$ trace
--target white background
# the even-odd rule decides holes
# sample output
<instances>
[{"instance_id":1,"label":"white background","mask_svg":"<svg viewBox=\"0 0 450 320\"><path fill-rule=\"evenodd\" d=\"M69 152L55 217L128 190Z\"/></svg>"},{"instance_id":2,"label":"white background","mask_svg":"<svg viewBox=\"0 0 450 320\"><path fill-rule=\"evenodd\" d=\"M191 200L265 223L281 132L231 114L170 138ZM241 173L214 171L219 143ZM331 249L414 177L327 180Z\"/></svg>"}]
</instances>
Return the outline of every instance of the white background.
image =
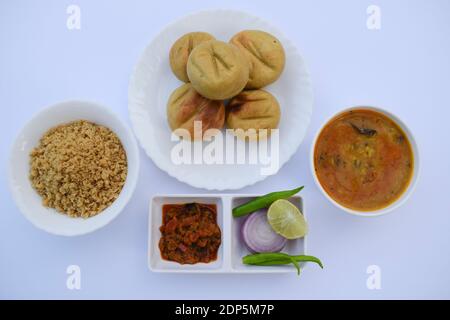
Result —
<instances>
[{"instance_id":1,"label":"white background","mask_svg":"<svg viewBox=\"0 0 450 320\"><path fill-rule=\"evenodd\" d=\"M0 1L0 156L3 173L0 178L0 298L218 298L240 299L383 298L450 298L450 171L449 167L450 67L450 1L373 1L357 0L335 1L215 1L211 0L149 1ZM298 46L311 72L315 94L315 103L312 122L305 140L294 157L279 173L254 186L243 189L242 193L260 193L306 185L303 195L310 225L309 252L323 259L325 270L309 265L299 279L295 274L283 275L164 275L151 273L146 266L148 200L153 193L199 193L204 192L180 183L160 170L141 152L142 168L136 192L126 210L107 227L92 234L74 238L57 237L36 229L21 215L13 202L7 187L6 174L9 149L16 134L30 117L46 105L73 98L97 101L108 106L129 122L127 112L127 86L133 67L144 48L165 25L187 14L209 8L227 8L244 10L271 22ZM322 196L312 180L308 160L312 137L326 118L343 108L362 104L384 107L403 119L412 130L419 144L422 170L417 190L405 206L386 216L368 219L349 215L335 208ZM81 31L69 31L66 27L66 7L75 3L81 7ZM372 3L381 7L381 30L371 31L366 28L366 9ZM66 285L66 267L72 264L81 266L81 290L67 290ZM381 290L368 290L366 268L373 264L379 265L382 273Z\"/></svg>"}]
</instances>

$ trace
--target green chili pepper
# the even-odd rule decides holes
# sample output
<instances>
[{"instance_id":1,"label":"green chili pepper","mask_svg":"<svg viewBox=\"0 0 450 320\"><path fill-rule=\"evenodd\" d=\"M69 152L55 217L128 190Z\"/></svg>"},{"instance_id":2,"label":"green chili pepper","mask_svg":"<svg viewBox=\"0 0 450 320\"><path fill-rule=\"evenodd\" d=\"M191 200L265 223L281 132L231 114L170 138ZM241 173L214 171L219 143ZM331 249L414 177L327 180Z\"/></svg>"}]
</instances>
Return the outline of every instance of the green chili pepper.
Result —
<instances>
[{"instance_id":1,"label":"green chili pepper","mask_svg":"<svg viewBox=\"0 0 450 320\"><path fill-rule=\"evenodd\" d=\"M301 270L300 266L296 260L292 257L290 257L290 259L293 264L297 270L297 275L300 275Z\"/></svg>"},{"instance_id":2,"label":"green chili pepper","mask_svg":"<svg viewBox=\"0 0 450 320\"><path fill-rule=\"evenodd\" d=\"M281 199L287 199L301 191L304 187L303 186L298 188L291 190L282 191L270 193L259 197L233 209L232 213L234 217L241 217L256 211L260 209L265 208L271 205L275 201Z\"/></svg>"},{"instance_id":3,"label":"green chili pepper","mask_svg":"<svg viewBox=\"0 0 450 320\"><path fill-rule=\"evenodd\" d=\"M256 253L258 254L246 255L242 260L244 264L250 265L263 266L284 265L292 263L296 267L298 276L300 273L300 267L298 262L313 262L318 264L323 269L323 263L317 258L313 256L301 255L289 255L285 253Z\"/></svg>"}]
</instances>

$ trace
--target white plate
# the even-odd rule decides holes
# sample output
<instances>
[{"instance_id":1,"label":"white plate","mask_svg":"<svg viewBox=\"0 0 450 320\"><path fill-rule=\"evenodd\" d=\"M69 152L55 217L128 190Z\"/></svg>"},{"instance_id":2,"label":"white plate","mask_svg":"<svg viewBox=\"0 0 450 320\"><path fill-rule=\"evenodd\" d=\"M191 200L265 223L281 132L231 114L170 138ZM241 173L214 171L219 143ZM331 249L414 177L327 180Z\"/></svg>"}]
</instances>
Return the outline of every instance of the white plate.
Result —
<instances>
[{"instance_id":1,"label":"white plate","mask_svg":"<svg viewBox=\"0 0 450 320\"><path fill-rule=\"evenodd\" d=\"M170 155L175 142L171 142L170 137L171 131L166 120L166 103L172 91L182 84L172 73L169 64L169 50L176 39L187 32L196 31L207 31L220 40L227 41L236 33L245 29L259 29L274 34L282 43L286 52L286 68L279 81L266 88L279 100L281 107L279 163L279 168L286 163L296 151L305 136L310 120L313 104L313 95L310 77L303 59L293 44L281 33L267 22L243 12L223 10L199 12L183 18L165 28L147 47L136 66L129 85L129 111L134 130L142 147L158 167L179 180L195 187L213 190L239 189L264 179L266 175L261 175L260 169L265 165L177 165L172 162Z\"/></svg>"},{"instance_id":2,"label":"white plate","mask_svg":"<svg viewBox=\"0 0 450 320\"><path fill-rule=\"evenodd\" d=\"M297 272L293 265L273 266L269 266L265 267L244 265L241 261L244 256L250 253L241 240L240 229L245 218L233 218L232 213L232 208L242 204L258 196L253 194L246 195L230 194L213 194L209 195L160 195L154 196L150 202L148 228L149 228L148 247L148 265L150 270L155 272L178 273L280 273ZM222 242L218 252L218 257L216 261L207 264L203 263L199 263L194 265L182 265L175 262L167 261L161 258L160 251L158 246L161 235L159 228L162 223L162 208L163 204L176 204L191 203L196 202L208 204L216 204L217 208L217 221L222 233ZM307 235L303 238L295 240L289 240L282 252L290 254L306 254L306 247ZM293 196L289 200L298 207L306 218L302 198L299 196ZM300 265L303 267L304 263Z\"/></svg>"},{"instance_id":3,"label":"white plate","mask_svg":"<svg viewBox=\"0 0 450 320\"><path fill-rule=\"evenodd\" d=\"M67 101L53 105L42 110L27 123L16 138L11 151L9 167L9 186L17 206L27 219L37 227L53 234L67 236L74 236L89 233L106 225L118 216L133 194L137 181L139 169L139 150L131 129L111 111L107 108L92 102L80 101ZM36 147L44 133L54 126L81 119L87 120L110 128L120 139L127 155L128 171L125 184L118 198L107 208L96 216L87 219L79 218L71 218L52 209L43 206L41 198L31 185L29 178L29 162L31 150Z\"/></svg>"}]
</instances>

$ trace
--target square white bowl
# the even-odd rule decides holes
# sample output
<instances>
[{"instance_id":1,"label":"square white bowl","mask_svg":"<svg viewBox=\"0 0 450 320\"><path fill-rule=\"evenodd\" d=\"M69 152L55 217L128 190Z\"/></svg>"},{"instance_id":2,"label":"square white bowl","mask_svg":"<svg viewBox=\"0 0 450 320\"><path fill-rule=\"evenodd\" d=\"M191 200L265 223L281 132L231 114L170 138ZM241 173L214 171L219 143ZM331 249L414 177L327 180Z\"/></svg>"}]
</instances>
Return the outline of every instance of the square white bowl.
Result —
<instances>
[{"instance_id":1,"label":"square white bowl","mask_svg":"<svg viewBox=\"0 0 450 320\"><path fill-rule=\"evenodd\" d=\"M279 266L250 266L242 264L242 257L250 253L240 238L240 228L245 218L234 218L232 215L232 208L261 195L249 194L242 195L234 194L211 194L207 195L156 195L150 200L149 216L148 257L148 266L150 270L154 272L177 273L284 273L297 272L293 265ZM194 202L212 204L216 204L217 208L217 222L221 230L222 236L222 242L218 252L218 257L216 261L207 264L203 263L199 263L194 265L182 265L178 263L164 260L160 255L159 242L161 235L159 228L162 224L162 209L164 204L178 204L191 203ZM306 254L306 235L303 239L289 240L287 246L281 251L290 254ZM295 196L288 199L295 205L303 212L303 199L299 196Z\"/></svg>"},{"instance_id":2,"label":"square white bowl","mask_svg":"<svg viewBox=\"0 0 450 320\"><path fill-rule=\"evenodd\" d=\"M209 195L184 195L170 196L172 195L158 196L153 197L150 203L148 251L148 265L150 269L155 272L186 272L193 273L198 272L202 273L215 272L219 272L223 269L224 251L224 233L223 204L221 196ZM162 209L164 204L179 204L192 203L194 202L208 204L215 204L217 208L217 223L222 233L222 242L219 248L216 261L208 263L199 263L192 265L187 264L183 265L176 262L164 260L161 256L159 246L159 242L161 235L159 228L162 224Z\"/></svg>"},{"instance_id":3,"label":"square white bowl","mask_svg":"<svg viewBox=\"0 0 450 320\"><path fill-rule=\"evenodd\" d=\"M241 227L247 217L232 218L231 237L231 267L234 272L245 273L281 273L297 271L292 264L276 266L256 266L246 265L242 263L242 258L251 253L242 240ZM292 255L306 255L306 235L304 238L293 240L288 240L286 245L281 252L282 252ZM231 198L231 208L234 208L255 198L255 195L239 195ZM288 200L291 202L301 211L306 219L303 209L303 199L299 196L293 196Z\"/></svg>"}]
</instances>

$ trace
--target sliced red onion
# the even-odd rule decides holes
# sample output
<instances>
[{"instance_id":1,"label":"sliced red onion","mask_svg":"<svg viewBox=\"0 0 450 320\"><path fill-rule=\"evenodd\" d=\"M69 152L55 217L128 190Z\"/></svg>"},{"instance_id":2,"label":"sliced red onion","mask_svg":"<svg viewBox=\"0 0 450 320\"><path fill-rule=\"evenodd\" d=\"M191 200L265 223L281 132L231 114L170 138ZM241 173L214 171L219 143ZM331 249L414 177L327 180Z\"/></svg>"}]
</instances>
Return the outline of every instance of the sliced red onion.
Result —
<instances>
[{"instance_id":1,"label":"sliced red onion","mask_svg":"<svg viewBox=\"0 0 450 320\"><path fill-rule=\"evenodd\" d=\"M241 231L242 239L249 250L255 253L276 252L280 252L287 243L287 239L277 234L272 228L268 222L267 217L267 210L260 210L248 216L242 226Z\"/></svg>"}]
</instances>

